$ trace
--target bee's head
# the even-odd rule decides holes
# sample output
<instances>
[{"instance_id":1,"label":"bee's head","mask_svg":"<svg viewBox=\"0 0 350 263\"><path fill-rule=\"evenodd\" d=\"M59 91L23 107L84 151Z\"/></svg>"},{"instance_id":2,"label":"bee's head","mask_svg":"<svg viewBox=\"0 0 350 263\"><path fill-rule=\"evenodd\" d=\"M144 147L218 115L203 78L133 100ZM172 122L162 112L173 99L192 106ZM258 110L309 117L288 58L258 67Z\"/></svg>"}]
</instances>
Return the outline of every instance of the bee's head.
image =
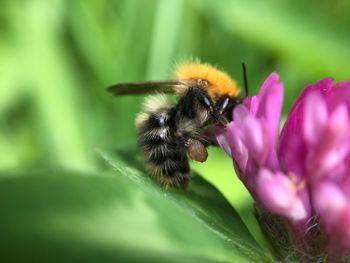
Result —
<instances>
[{"instance_id":1,"label":"bee's head","mask_svg":"<svg viewBox=\"0 0 350 263\"><path fill-rule=\"evenodd\" d=\"M235 97L230 97L225 95L218 98L215 103L216 110L218 114L226 118L226 120L231 121L232 119L232 112L235 106L236 106L241 103L241 100L239 98Z\"/></svg>"},{"instance_id":2,"label":"bee's head","mask_svg":"<svg viewBox=\"0 0 350 263\"><path fill-rule=\"evenodd\" d=\"M224 96L213 98L207 93L204 90L198 93L197 99L202 109L206 111L208 115L208 121L210 121L223 126L226 126L228 122L232 119L232 111L235 106L239 103L238 99L234 97Z\"/></svg>"},{"instance_id":3,"label":"bee's head","mask_svg":"<svg viewBox=\"0 0 350 263\"><path fill-rule=\"evenodd\" d=\"M196 85L198 86L188 88L186 93L181 97L178 104L179 110L181 116L185 116L190 119L197 119L200 125L211 124L218 124L224 126L232 119L232 110L240 101L235 97L231 97L227 95L216 96L214 97L210 95L207 91L200 86Z\"/></svg>"}]
</instances>

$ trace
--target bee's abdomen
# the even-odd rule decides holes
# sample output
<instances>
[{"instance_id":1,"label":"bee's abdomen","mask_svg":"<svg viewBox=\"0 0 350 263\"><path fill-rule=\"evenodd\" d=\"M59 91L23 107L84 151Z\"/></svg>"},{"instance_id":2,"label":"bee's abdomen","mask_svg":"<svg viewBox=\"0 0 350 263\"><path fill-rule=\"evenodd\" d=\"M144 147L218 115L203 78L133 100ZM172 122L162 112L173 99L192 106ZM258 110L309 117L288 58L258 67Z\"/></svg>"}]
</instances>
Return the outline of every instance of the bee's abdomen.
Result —
<instances>
[{"instance_id":1,"label":"bee's abdomen","mask_svg":"<svg viewBox=\"0 0 350 263\"><path fill-rule=\"evenodd\" d=\"M167 106L169 107L162 108L150 113L141 113L138 124L139 146L141 150L144 154L151 171L152 175L156 177L162 184L169 185L186 186L189 178L189 165L185 145L182 138L176 135L176 126L172 116L173 106Z\"/></svg>"}]
</instances>

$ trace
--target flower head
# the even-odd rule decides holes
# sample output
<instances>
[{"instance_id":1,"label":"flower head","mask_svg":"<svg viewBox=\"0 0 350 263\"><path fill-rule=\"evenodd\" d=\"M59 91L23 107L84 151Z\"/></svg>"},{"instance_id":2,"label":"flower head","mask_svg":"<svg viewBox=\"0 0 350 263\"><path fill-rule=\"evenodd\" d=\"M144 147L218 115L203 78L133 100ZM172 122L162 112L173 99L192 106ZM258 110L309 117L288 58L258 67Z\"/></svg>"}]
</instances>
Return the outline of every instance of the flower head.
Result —
<instances>
[{"instance_id":1,"label":"flower head","mask_svg":"<svg viewBox=\"0 0 350 263\"><path fill-rule=\"evenodd\" d=\"M219 143L227 153L231 155L236 165L237 173L244 178L247 174L251 175L247 180L254 182L251 177L257 175L258 169L260 167L266 166L274 170L278 168L278 164L275 145L278 137L278 133L283 96L283 87L276 73L272 73L263 84L258 96L247 97L242 105L237 106L233 112L233 121L227 126L226 130L219 128L217 130L217 139ZM250 190L254 191L254 186L247 181L246 185Z\"/></svg>"},{"instance_id":2,"label":"flower head","mask_svg":"<svg viewBox=\"0 0 350 263\"><path fill-rule=\"evenodd\" d=\"M339 83L334 85L332 79L327 78L305 88L293 106L279 136L279 129L283 95L283 86L277 73L272 73L265 81L258 95L246 98L243 103L234 109L232 122L224 129L217 129L217 141L233 159L237 173L259 206L281 217L290 233L295 232L292 236L296 244L309 253L311 247L314 252L316 244L320 244L319 240L325 240L319 247L325 248L329 254L339 253L346 254L350 251L350 117L350 82ZM316 219L317 231L310 231L315 225Z\"/></svg>"}]
</instances>

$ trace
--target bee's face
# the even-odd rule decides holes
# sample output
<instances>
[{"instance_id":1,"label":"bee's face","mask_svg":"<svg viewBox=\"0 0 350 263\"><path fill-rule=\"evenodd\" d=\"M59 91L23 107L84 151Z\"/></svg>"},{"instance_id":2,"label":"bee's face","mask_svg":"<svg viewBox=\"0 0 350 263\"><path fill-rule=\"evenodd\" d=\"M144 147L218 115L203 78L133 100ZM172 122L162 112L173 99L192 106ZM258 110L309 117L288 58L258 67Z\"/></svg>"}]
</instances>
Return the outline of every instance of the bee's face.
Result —
<instances>
[{"instance_id":1,"label":"bee's face","mask_svg":"<svg viewBox=\"0 0 350 263\"><path fill-rule=\"evenodd\" d=\"M218 99L216 103L216 107L218 114L222 115L223 116L228 120L232 120L232 112L234 107L241 103L241 102L238 98L225 96L222 96L222 97Z\"/></svg>"},{"instance_id":2,"label":"bee's face","mask_svg":"<svg viewBox=\"0 0 350 263\"><path fill-rule=\"evenodd\" d=\"M225 126L232 117L232 110L234 106L238 104L238 102L237 98L234 98L226 96L222 96L217 99L216 100L211 98L208 94L204 92L200 92L198 95L198 99L199 103L203 109L207 112L208 117L208 121L221 125Z\"/></svg>"}]
</instances>

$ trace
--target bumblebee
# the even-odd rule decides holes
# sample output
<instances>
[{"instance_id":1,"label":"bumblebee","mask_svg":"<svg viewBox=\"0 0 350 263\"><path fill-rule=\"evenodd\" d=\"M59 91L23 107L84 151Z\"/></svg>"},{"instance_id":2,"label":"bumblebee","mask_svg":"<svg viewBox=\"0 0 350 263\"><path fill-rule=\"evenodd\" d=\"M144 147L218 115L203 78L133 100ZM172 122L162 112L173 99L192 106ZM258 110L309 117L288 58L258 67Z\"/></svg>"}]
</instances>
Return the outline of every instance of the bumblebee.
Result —
<instances>
[{"instance_id":1,"label":"bumblebee","mask_svg":"<svg viewBox=\"0 0 350 263\"><path fill-rule=\"evenodd\" d=\"M224 72L208 64L194 62L177 66L175 70L175 80L142 82L136 83L124 83L113 85L107 89L114 95L139 94L155 94L148 97L144 104L144 110L137 116L136 121L139 148L143 155L152 176L165 187L173 186L185 188L189 185L190 173L189 158L196 161L202 162L206 161L208 155L207 148L210 144L215 144L214 127L218 125L225 126L231 118L233 108L243 100L239 98L240 90L236 82ZM171 103L164 93L175 93L178 98L177 103ZM245 67L243 63L244 82L247 95L247 81Z\"/></svg>"}]
</instances>

